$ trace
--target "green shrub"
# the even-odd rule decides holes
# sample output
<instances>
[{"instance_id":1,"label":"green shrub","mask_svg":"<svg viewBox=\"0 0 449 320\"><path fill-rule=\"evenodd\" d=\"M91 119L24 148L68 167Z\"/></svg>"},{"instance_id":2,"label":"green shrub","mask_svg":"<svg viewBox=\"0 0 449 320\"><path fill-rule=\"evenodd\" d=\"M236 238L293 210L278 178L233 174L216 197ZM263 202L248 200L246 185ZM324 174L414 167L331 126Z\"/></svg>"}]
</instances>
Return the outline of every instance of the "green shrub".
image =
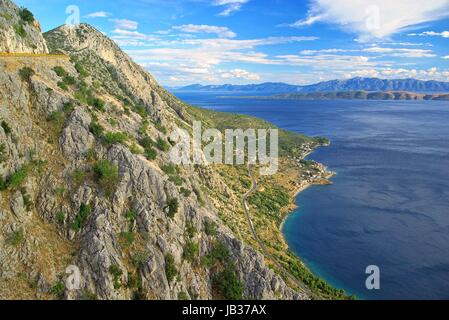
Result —
<instances>
[{"instance_id":1,"label":"green shrub","mask_svg":"<svg viewBox=\"0 0 449 320\"><path fill-rule=\"evenodd\" d=\"M52 287L51 292L52 294L58 298L56 299L63 299L65 290L65 285L63 281L61 280L60 280Z\"/></svg>"},{"instance_id":2,"label":"green shrub","mask_svg":"<svg viewBox=\"0 0 449 320\"><path fill-rule=\"evenodd\" d=\"M173 182L176 186L181 186L183 184L183 180L180 176L176 175L173 175L169 177L169 181Z\"/></svg>"},{"instance_id":3,"label":"green shrub","mask_svg":"<svg viewBox=\"0 0 449 320\"><path fill-rule=\"evenodd\" d=\"M178 174L178 167L175 165L171 163L164 165L161 168L162 171L168 175L173 175Z\"/></svg>"},{"instance_id":4,"label":"green shrub","mask_svg":"<svg viewBox=\"0 0 449 320\"><path fill-rule=\"evenodd\" d=\"M236 274L235 268L231 263L225 267L225 269L217 274L213 278L213 286L217 288L222 295L225 300L241 300L243 297L244 287L240 280Z\"/></svg>"},{"instance_id":5,"label":"green shrub","mask_svg":"<svg viewBox=\"0 0 449 320\"><path fill-rule=\"evenodd\" d=\"M149 124L149 122L146 118L142 123L140 127L139 128L138 133L141 135L145 135L147 132Z\"/></svg>"},{"instance_id":6,"label":"green shrub","mask_svg":"<svg viewBox=\"0 0 449 320\"><path fill-rule=\"evenodd\" d=\"M10 175L4 182L4 189L15 190L19 188L24 183L28 176L29 171L27 166L23 166L15 172Z\"/></svg>"},{"instance_id":7,"label":"green shrub","mask_svg":"<svg viewBox=\"0 0 449 320\"><path fill-rule=\"evenodd\" d=\"M81 63L80 62L76 62L75 64L75 68L79 75L84 78L85 77L89 74L85 71L85 70Z\"/></svg>"},{"instance_id":8,"label":"green shrub","mask_svg":"<svg viewBox=\"0 0 449 320\"><path fill-rule=\"evenodd\" d=\"M88 101L89 105L90 105L100 111L105 111L105 102L99 98L95 97L89 100Z\"/></svg>"},{"instance_id":9,"label":"green shrub","mask_svg":"<svg viewBox=\"0 0 449 320\"><path fill-rule=\"evenodd\" d=\"M135 239L135 236L133 232L123 232L119 234L119 241L120 245L124 248L126 248L132 245Z\"/></svg>"},{"instance_id":10,"label":"green shrub","mask_svg":"<svg viewBox=\"0 0 449 320\"><path fill-rule=\"evenodd\" d=\"M134 105L133 108L134 111L139 114L142 118L146 118L148 116L148 112L147 112L146 108L140 105Z\"/></svg>"},{"instance_id":11,"label":"green shrub","mask_svg":"<svg viewBox=\"0 0 449 320\"><path fill-rule=\"evenodd\" d=\"M73 76L67 75L63 78L64 83L67 85L71 86L76 84L76 80Z\"/></svg>"},{"instance_id":12,"label":"green shrub","mask_svg":"<svg viewBox=\"0 0 449 320\"><path fill-rule=\"evenodd\" d=\"M167 205L168 211L168 215L170 218L174 218L175 214L178 212L179 204L178 199L174 198L172 198L168 200Z\"/></svg>"},{"instance_id":13,"label":"green shrub","mask_svg":"<svg viewBox=\"0 0 449 320\"><path fill-rule=\"evenodd\" d=\"M68 87L64 82L60 81L57 83L57 84L59 88L60 88L65 91L68 91Z\"/></svg>"},{"instance_id":14,"label":"green shrub","mask_svg":"<svg viewBox=\"0 0 449 320\"><path fill-rule=\"evenodd\" d=\"M154 146L154 142L153 141L150 137L147 136L143 138L139 141L139 143L144 149L152 148Z\"/></svg>"},{"instance_id":15,"label":"green shrub","mask_svg":"<svg viewBox=\"0 0 449 320\"><path fill-rule=\"evenodd\" d=\"M84 226L87 221L88 217L92 214L92 209L90 205L82 203L80 207L79 211L75 218L74 222L72 224L72 229L76 231L78 231Z\"/></svg>"},{"instance_id":16,"label":"green shrub","mask_svg":"<svg viewBox=\"0 0 449 320\"><path fill-rule=\"evenodd\" d=\"M205 202L202 196L201 192L198 188L195 187L194 186L193 191L195 194L200 205L203 206L205 205Z\"/></svg>"},{"instance_id":17,"label":"green shrub","mask_svg":"<svg viewBox=\"0 0 449 320\"><path fill-rule=\"evenodd\" d=\"M127 220L130 224L132 224L136 221L137 217L137 215L138 215L136 210L132 209L128 210L125 214L125 216Z\"/></svg>"},{"instance_id":18,"label":"green shrub","mask_svg":"<svg viewBox=\"0 0 449 320\"><path fill-rule=\"evenodd\" d=\"M156 129L160 131L161 133L166 134L167 134L167 130L165 126L163 126L160 122L156 122L155 125Z\"/></svg>"},{"instance_id":19,"label":"green shrub","mask_svg":"<svg viewBox=\"0 0 449 320\"><path fill-rule=\"evenodd\" d=\"M19 70L19 75L22 80L23 81L30 82L31 78L35 73L33 69L29 67L24 67Z\"/></svg>"},{"instance_id":20,"label":"green shrub","mask_svg":"<svg viewBox=\"0 0 449 320\"><path fill-rule=\"evenodd\" d=\"M57 76L61 77L61 78L66 76L67 74L67 73L63 67L59 66L55 66L53 69L53 70L57 75Z\"/></svg>"},{"instance_id":21,"label":"green shrub","mask_svg":"<svg viewBox=\"0 0 449 320\"><path fill-rule=\"evenodd\" d=\"M1 121L1 126L3 129L6 135L8 135L12 133L12 130L8 123L4 120Z\"/></svg>"},{"instance_id":22,"label":"green shrub","mask_svg":"<svg viewBox=\"0 0 449 320\"><path fill-rule=\"evenodd\" d=\"M89 128L90 131L95 137L100 138L102 137L104 130L104 129L97 121L93 120L92 120L90 125Z\"/></svg>"},{"instance_id":23,"label":"green shrub","mask_svg":"<svg viewBox=\"0 0 449 320\"><path fill-rule=\"evenodd\" d=\"M11 246L19 246L24 240L24 234L22 229L18 229L20 230L13 231L8 234L5 241L6 243L7 244Z\"/></svg>"},{"instance_id":24,"label":"green shrub","mask_svg":"<svg viewBox=\"0 0 449 320\"><path fill-rule=\"evenodd\" d=\"M170 145L167 142L167 141L159 137L156 141L156 147L160 150L165 152L169 150L170 149Z\"/></svg>"},{"instance_id":25,"label":"green shrub","mask_svg":"<svg viewBox=\"0 0 449 320\"><path fill-rule=\"evenodd\" d=\"M168 283L171 283L174 279L177 276L178 272L175 265L174 258L171 254L167 254L165 257L165 272Z\"/></svg>"},{"instance_id":26,"label":"green shrub","mask_svg":"<svg viewBox=\"0 0 449 320\"><path fill-rule=\"evenodd\" d=\"M57 212L55 217L58 224L62 225L62 223L63 225L65 220L65 216L64 212L60 211L58 212Z\"/></svg>"},{"instance_id":27,"label":"green shrub","mask_svg":"<svg viewBox=\"0 0 449 320\"><path fill-rule=\"evenodd\" d=\"M78 187L79 186L85 181L86 177L86 173L83 171L79 169L75 169L71 174L71 178L74 185Z\"/></svg>"},{"instance_id":28,"label":"green shrub","mask_svg":"<svg viewBox=\"0 0 449 320\"><path fill-rule=\"evenodd\" d=\"M186 224L186 232L189 239L193 238L197 232L197 230L192 222L193 221L187 221Z\"/></svg>"},{"instance_id":29,"label":"green shrub","mask_svg":"<svg viewBox=\"0 0 449 320\"><path fill-rule=\"evenodd\" d=\"M216 225L215 223L210 221L206 220L204 224L204 231L207 236L215 236L217 234Z\"/></svg>"},{"instance_id":30,"label":"green shrub","mask_svg":"<svg viewBox=\"0 0 449 320\"><path fill-rule=\"evenodd\" d=\"M192 242L193 241L188 241L184 247L183 250L183 258L188 261L191 262L192 262L196 261L199 255L199 247L198 243Z\"/></svg>"},{"instance_id":31,"label":"green shrub","mask_svg":"<svg viewBox=\"0 0 449 320\"><path fill-rule=\"evenodd\" d=\"M27 34L22 24L15 24L13 27L14 30L17 35L23 38L27 36Z\"/></svg>"},{"instance_id":32,"label":"green shrub","mask_svg":"<svg viewBox=\"0 0 449 320\"><path fill-rule=\"evenodd\" d=\"M108 160L103 160L96 163L93 168L94 173L96 182L98 183L100 187L104 190L107 195L111 195L114 189L118 182L118 167Z\"/></svg>"},{"instance_id":33,"label":"green shrub","mask_svg":"<svg viewBox=\"0 0 449 320\"><path fill-rule=\"evenodd\" d=\"M33 13L26 8L21 8L19 12L19 17L25 22L29 23L33 23L34 21L34 17Z\"/></svg>"},{"instance_id":34,"label":"green shrub","mask_svg":"<svg viewBox=\"0 0 449 320\"><path fill-rule=\"evenodd\" d=\"M157 151L153 148L148 148L146 149L145 149L144 153L147 159L150 160L155 160L157 157Z\"/></svg>"},{"instance_id":35,"label":"green shrub","mask_svg":"<svg viewBox=\"0 0 449 320\"><path fill-rule=\"evenodd\" d=\"M183 187L182 186L180 192L182 193L184 197L189 197L191 195L192 191Z\"/></svg>"},{"instance_id":36,"label":"green shrub","mask_svg":"<svg viewBox=\"0 0 449 320\"><path fill-rule=\"evenodd\" d=\"M109 269L110 274L113 276L113 280L114 286L115 289L119 289L121 286L121 277L123 273L121 269L116 265L111 265Z\"/></svg>"},{"instance_id":37,"label":"green shrub","mask_svg":"<svg viewBox=\"0 0 449 320\"><path fill-rule=\"evenodd\" d=\"M149 257L150 256L148 252L140 251L136 252L131 255L131 261L133 265L135 268L139 268L148 261Z\"/></svg>"},{"instance_id":38,"label":"green shrub","mask_svg":"<svg viewBox=\"0 0 449 320\"><path fill-rule=\"evenodd\" d=\"M230 258L230 253L228 248L223 242L219 241L217 241L214 245L210 252L205 256L203 257L202 261L205 266L210 267L216 266L218 264L224 264L228 262Z\"/></svg>"},{"instance_id":39,"label":"green shrub","mask_svg":"<svg viewBox=\"0 0 449 320\"><path fill-rule=\"evenodd\" d=\"M150 137L146 136L139 141L139 143L144 149L144 153L148 160L155 160L157 156L157 151L153 148L154 144L153 140Z\"/></svg>"},{"instance_id":40,"label":"green shrub","mask_svg":"<svg viewBox=\"0 0 449 320\"><path fill-rule=\"evenodd\" d=\"M136 143L132 143L132 145L130 147L130 151L134 154L142 154L142 150Z\"/></svg>"},{"instance_id":41,"label":"green shrub","mask_svg":"<svg viewBox=\"0 0 449 320\"><path fill-rule=\"evenodd\" d=\"M104 142L109 145L116 143L120 143L123 144L127 141L128 137L126 133L122 132L109 132L105 134L104 138Z\"/></svg>"},{"instance_id":42,"label":"green shrub","mask_svg":"<svg viewBox=\"0 0 449 320\"><path fill-rule=\"evenodd\" d=\"M93 301L98 300L98 296L94 293L89 290L86 290L82 293L81 300L89 301Z\"/></svg>"},{"instance_id":43,"label":"green shrub","mask_svg":"<svg viewBox=\"0 0 449 320\"><path fill-rule=\"evenodd\" d=\"M73 102L71 101L64 103L63 106L63 112L67 114L68 113L72 112L74 108Z\"/></svg>"},{"instance_id":44,"label":"green shrub","mask_svg":"<svg viewBox=\"0 0 449 320\"><path fill-rule=\"evenodd\" d=\"M0 164L4 162L4 160L5 162L7 158L6 151L6 145L3 143L1 143L0 146Z\"/></svg>"},{"instance_id":45,"label":"green shrub","mask_svg":"<svg viewBox=\"0 0 449 320\"><path fill-rule=\"evenodd\" d=\"M59 111L54 111L56 112L52 112L47 118L47 122L48 121L52 123L59 129L61 129L65 121L65 115L64 113Z\"/></svg>"},{"instance_id":46,"label":"green shrub","mask_svg":"<svg viewBox=\"0 0 449 320\"><path fill-rule=\"evenodd\" d=\"M184 301L189 300L189 297L187 293L183 292L179 292L178 295L178 300Z\"/></svg>"}]
</instances>

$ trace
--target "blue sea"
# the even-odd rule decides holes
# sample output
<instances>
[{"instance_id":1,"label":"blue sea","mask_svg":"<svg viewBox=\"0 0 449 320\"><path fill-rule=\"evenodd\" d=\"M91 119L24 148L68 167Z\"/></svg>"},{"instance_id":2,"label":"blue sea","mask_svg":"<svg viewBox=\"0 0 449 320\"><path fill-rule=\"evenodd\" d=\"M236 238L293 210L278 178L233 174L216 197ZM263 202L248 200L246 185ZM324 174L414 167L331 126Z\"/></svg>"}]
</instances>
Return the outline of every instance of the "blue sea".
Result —
<instances>
[{"instance_id":1,"label":"blue sea","mask_svg":"<svg viewBox=\"0 0 449 320\"><path fill-rule=\"evenodd\" d=\"M311 187L297 196L298 209L286 220L283 232L291 250L299 256L313 272L335 286L343 289L361 299L449 299L449 102L369 101L320 101L256 100L234 99L220 97L216 94L178 93L178 97L191 104L220 111L247 114L268 120L283 128L313 136L324 136L332 141L331 147L321 148L308 157L328 166L331 170L337 172L332 185ZM368 290L365 286L366 275L365 270L370 264L380 267L380 290Z\"/></svg>"}]
</instances>

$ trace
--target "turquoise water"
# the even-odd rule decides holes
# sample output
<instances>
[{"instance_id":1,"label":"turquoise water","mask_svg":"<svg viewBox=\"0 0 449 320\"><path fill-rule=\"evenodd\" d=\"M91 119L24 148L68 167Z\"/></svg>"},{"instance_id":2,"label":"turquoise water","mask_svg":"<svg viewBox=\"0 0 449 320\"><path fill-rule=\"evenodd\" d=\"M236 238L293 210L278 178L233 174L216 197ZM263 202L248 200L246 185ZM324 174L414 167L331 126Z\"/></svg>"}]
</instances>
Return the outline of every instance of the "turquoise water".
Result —
<instances>
[{"instance_id":1,"label":"turquoise water","mask_svg":"<svg viewBox=\"0 0 449 320\"><path fill-rule=\"evenodd\" d=\"M449 102L335 101L277 101L223 99L210 94L183 93L178 96L190 103L221 111L243 113L266 119L283 128L314 136L318 135L327 137L332 140L332 146L318 150L308 157L326 165L338 174L332 180L334 185L311 187L297 197L298 208L286 221L283 233L292 250L305 261L311 270L335 286L366 299L449 299ZM368 291L365 287L365 268L369 265L378 265L381 271L381 290Z\"/></svg>"}]
</instances>

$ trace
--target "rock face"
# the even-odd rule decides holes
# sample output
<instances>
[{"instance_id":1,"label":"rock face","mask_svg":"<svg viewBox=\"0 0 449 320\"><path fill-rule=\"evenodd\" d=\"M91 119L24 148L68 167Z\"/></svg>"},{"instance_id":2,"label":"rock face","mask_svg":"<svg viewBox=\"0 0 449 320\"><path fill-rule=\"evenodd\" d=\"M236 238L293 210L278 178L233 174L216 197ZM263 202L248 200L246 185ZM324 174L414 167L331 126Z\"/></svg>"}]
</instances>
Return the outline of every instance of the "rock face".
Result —
<instances>
[{"instance_id":1,"label":"rock face","mask_svg":"<svg viewBox=\"0 0 449 320\"><path fill-rule=\"evenodd\" d=\"M306 295L297 293L278 275L265 265L264 257L253 248L239 240L220 218L210 199L199 191L209 180L230 194L222 177L211 168L205 177L203 168L185 167L168 170L169 158L166 148L169 132L181 125L187 125L181 103L158 86L153 77L137 65L110 40L89 25L80 25L77 29L63 26L47 33L45 37L52 52L63 52L71 57L5 58L0 60L0 220L0 298L23 298L112 299L165 299L192 298L207 299L229 297L223 289L226 285L241 286L241 297L252 299L308 299ZM79 270L79 286L60 288L66 276L66 270ZM10 24L16 23L18 9L8 1L0 0L1 12L13 12ZM11 51L27 49L1 38L0 47ZM46 52L45 40L36 34L37 51ZM25 67L35 72L28 77L18 76ZM222 247L218 257L211 254ZM225 275L235 281L228 285Z\"/></svg>"},{"instance_id":2,"label":"rock face","mask_svg":"<svg viewBox=\"0 0 449 320\"><path fill-rule=\"evenodd\" d=\"M0 52L13 53L48 53L48 51L45 40L44 40L41 32L39 23L33 19L25 20L20 16L21 9L17 7L14 3L9 0L0 0Z\"/></svg>"}]
</instances>

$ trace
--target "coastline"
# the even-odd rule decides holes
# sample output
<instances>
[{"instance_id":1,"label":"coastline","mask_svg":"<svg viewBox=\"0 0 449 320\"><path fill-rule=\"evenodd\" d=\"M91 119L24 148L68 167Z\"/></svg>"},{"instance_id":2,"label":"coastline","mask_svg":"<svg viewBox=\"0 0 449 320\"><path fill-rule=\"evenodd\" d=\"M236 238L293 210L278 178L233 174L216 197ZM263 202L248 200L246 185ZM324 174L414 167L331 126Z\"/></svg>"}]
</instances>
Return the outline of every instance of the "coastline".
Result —
<instances>
[{"instance_id":1,"label":"coastline","mask_svg":"<svg viewBox=\"0 0 449 320\"><path fill-rule=\"evenodd\" d=\"M302 186L299 187L295 192L292 197L294 202L296 203L296 199L299 194L304 191L311 187L321 185L331 185L333 184L331 180L330 179L337 175L337 174L338 173L329 171L326 175L322 177L320 181L314 181L308 182ZM286 214L284 216L279 226L279 230L282 234L283 236L283 229L286 221L289 217L298 207L296 204L293 204ZM284 236L284 241L288 244Z\"/></svg>"},{"instance_id":2,"label":"coastline","mask_svg":"<svg viewBox=\"0 0 449 320\"><path fill-rule=\"evenodd\" d=\"M315 162L317 168L319 168L319 174L312 179L306 180L304 184L300 185L292 194L292 204L286 212L282 219L281 223L279 225L278 229L287 247L287 249L291 254L295 256L298 261L300 261L309 272L332 288L339 290L343 290L335 287L324 278L320 276L312 269L305 263L301 256L294 252L287 241L284 232L285 223L290 216L299 206L297 203L296 199L299 194L304 191L311 187L319 185L331 185L334 183L330 180L338 173L329 170L323 164ZM303 160L304 159L315 151L319 147L317 147L307 153L303 156ZM347 298L351 298L347 294L342 291Z\"/></svg>"}]
</instances>

